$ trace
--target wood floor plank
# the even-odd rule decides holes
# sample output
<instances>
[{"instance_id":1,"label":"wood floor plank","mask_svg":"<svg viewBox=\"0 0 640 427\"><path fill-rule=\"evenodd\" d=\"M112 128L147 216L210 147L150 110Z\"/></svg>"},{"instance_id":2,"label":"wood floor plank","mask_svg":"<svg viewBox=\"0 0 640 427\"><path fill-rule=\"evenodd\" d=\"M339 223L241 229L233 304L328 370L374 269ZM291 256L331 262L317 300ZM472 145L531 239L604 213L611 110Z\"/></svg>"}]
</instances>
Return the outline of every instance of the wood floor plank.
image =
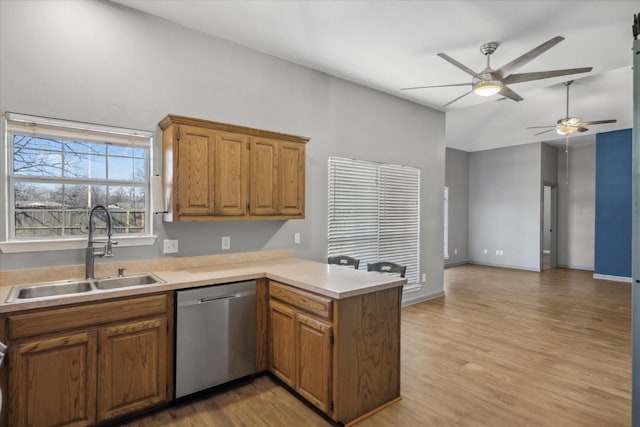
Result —
<instances>
[{"instance_id":1,"label":"wood floor plank","mask_svg":"<svg viewBox=\"0 0 640 427\"><path fill-rule=\"evenodd\" d=\"M364 427L399 426L574 426L578 427L629 426L631 414L631 288L629 284L594 280L591 272L563 269L546 270L542 273L469 265L445 270L445 297L407 307L402 310L401 401L358 424ZM125 425L132 427L169 426L329 426L329 423L268 376L263 376L249 383L135 420Z\"/></svg>"}]
</instances>

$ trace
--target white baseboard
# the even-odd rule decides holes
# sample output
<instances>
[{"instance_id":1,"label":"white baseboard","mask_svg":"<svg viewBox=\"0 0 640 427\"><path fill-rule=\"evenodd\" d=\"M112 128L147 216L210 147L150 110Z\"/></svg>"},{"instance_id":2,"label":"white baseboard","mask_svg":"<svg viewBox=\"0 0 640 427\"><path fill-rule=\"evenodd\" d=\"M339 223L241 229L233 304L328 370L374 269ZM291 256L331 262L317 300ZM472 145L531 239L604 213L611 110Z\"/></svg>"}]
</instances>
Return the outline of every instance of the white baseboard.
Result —
<instances>
[{"instance_id":1,"label":"white baseboard","mask_svg":"<svg viewBox=\"0 0 640 427\"><path fill-rule=\"evenodd\" d=\"M557 264L557 267L560 268L564 268L577 270L592 271L593 271L593 266L583 266L567 264Z\"/></svg>"},{"instance_id":2,"label":"white baseboard","mask_svg":"<svg viewBox=\"0 0 640 427\"><path fill-rule=\"evenodd\" d=\"M421 295L414 298L403 298L402 303L402 307L404 307L415 304L425 301L441 297L445 295L443 291L437 291L432 293L424 295Z\"/></svg>"},{"instance_id":3,"label":"white baseboard","mask_svg":"<svg viewBox=\"0 0 640 427\"><path fill-rule=\"evenodd\" d=\"M607 275L599 274L594 273L593 276L594 279L606 280L611 281L623 282L628 283L632 283L632 277Z\"/></svg>"},{"instance_id":4,"label":"white baseboard","mask_svg":"<svg viewBox=\"0 0 640 427\"><path fill-rule=\"evenodd\" d=\"M511 265L499 264L483 262L475 261L469 261L468 263L470 264L486 266L504 268L522 270L538 272L540 272L540 268L520 266Z\"/></svg>"},{"instance_id":5,"label":"white baseboard","mask_svg":"<svg viewBox=\"0 0 640 427\"><path fill-rule=\"evenodd\" d=\"M543 250L543 253L545 254L549 254L552 252L549 250Z\"/></svg>"},{"instance_id":6,"label":"white baseboard","mask_svg":"<svg viewBox=\"0 0 640 427\"><path fill-rule=\"evenodd\" d=\"M444 266L445 269L460 266L465 265L469 263L468 261L461 261L459 262L454 262L446 264Z\"/></svg>"}]
</instances>

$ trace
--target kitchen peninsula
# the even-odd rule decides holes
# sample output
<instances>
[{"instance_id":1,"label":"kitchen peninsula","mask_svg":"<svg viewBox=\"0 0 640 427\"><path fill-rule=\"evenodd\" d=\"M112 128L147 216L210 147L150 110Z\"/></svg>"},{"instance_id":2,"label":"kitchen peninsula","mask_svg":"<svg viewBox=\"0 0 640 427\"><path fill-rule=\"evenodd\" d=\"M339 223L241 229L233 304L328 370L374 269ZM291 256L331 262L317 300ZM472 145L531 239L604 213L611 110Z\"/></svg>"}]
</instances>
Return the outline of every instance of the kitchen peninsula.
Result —
<instances>
[{"instance_id":1,"label":"kitchen peninsula","mask_svg":"<svg viewBox=\"0 0 640 427\"><path fill-rule=\"evenodd\" d=\"M119 267L126 267L128 275L149 271L166 283L162 283L11 303L5 302L13 285L81 277L81 266L51 269L0 272L0 340L9 343L9 366L3 366L0 375L11 395L5 420L14 426L38 424L40 411L58 426L82 420L78 425L89 425L126 416L147 408L164 406L173 400L174 326L174 295L176 290L256 279L256 373L268 371L334 421L351 425L400 399L400 314L402 286L406 281L397 277L292 258L290 251L278 250L249 253L96 264L96 277L114 276ZM133 373L145 386L139 389L122 381L122 371L112 367L113 362L133 348L139 349L141 343L152 349L153 363L144 366L128 361L128 369L147 370ZM63 384L58 376L49 378L48 367L60 361L57 350L76 356L86 381L81 384ZM39 387L47 390L47 400L31 387L33 375L41 375ZM75 391L74 402L84 403L69 406L59 401L70 389ZM98 398L108 391L112 399L108 407ZM103 360L106 348L110 349L113 360ZM129 342L119 347L121 341L112 337L128 337Z\"/></svg>"}]
</instances>

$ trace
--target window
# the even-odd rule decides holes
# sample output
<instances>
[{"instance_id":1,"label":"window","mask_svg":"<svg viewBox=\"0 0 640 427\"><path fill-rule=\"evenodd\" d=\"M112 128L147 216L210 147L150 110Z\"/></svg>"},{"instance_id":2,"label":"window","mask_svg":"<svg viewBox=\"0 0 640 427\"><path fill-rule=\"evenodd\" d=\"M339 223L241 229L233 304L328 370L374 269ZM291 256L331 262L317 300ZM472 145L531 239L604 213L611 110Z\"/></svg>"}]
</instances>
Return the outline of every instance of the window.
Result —
<instances>
[{"instance_id":1,"label":"window","mask_svg":"<svg viewBox=\"0 0 640 427\"><path fill-rule=\"evenodd\" d=\"M152 134L147 132L9 113L5 113L6 123L6 173L7 177L6 240L12 242L41 240L50 241L80 238L86 225L89 210L98 203L108 206L112 214L114 235L127 236L141 236L151 234L149 183ZM104 233L106 226L103 221L97 221L97 233Z\"/></svg>"},{"instance_id":2,"label":"window","mask_svg":"<svg viewBox=\"0 0 640 427\"><path fill-rule=\"evenodd\" d=\"M361 266L381 260L394 262L407 266L406 278L409 284L417 284L419 276L419 257L420 169L409 167L384 164L333 157L329 157L329 192L328 245L328 256L349 255L361 260Z\"/></svg>"}]
</instances>

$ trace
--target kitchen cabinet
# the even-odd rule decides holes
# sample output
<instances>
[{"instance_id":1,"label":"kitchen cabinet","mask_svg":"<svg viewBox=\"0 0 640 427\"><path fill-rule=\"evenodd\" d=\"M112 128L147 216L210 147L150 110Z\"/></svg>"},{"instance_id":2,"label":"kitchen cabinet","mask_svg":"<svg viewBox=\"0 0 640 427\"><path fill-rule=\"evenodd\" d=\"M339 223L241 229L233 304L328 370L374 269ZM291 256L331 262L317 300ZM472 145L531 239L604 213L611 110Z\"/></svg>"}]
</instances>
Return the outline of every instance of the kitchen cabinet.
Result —
<instances>
[{"instance_id":1,"label":"kitchen cabinet","mask_svg":"<svg viewBox=\"0 0 640 427\"><path fill-rule=\"evenodd\" d=\"M274 281L268 281L269 295L268 368L271 373L280 379L300 395L334 420L346 424L362 419L400 399L400 322L401 288L388 289L342 299L332 299Z\"/></svg>"},{"instance_id":2,"label":"kitchen cabinet","mask_svg":"<svg viewBox=\"0 0 640 427\"><path fill-rule=\"evenodd\" d=\"M7 399L9 425L17 427L26 426L85 426L109 420L167 402L169 395L168 376L172 370L172 332L171 322L173 298L167 294L154 295L99 303L89 303L62 308L38 310L9 314L3 320L7 327L10 352L8 367L9 374Z\"/></svg>"},{"instance_id":3,"label":"kitchen cabinet","mask_svg":"<svg viewBox=\"0 0 640 427\"><path fill-rule=\"evenodd\" d=\"M308 138L205 120L169 115L158 124L163 132L163 170L164 200L168 200L167 212L164 217L165 221L285 219L304 219L305 181L305 144Z\"/></svg>"},{"instance_id":4,"label":"kitchen cabinet","mask_svg":"<svg viewBox=\"0 0 640 427\"><path fill-rule=\"evenodd\" d=\"M11 352L10 392L4 395L9 401L11 421L10 425L39 427L58 426L84 426L94 424L96 420L96 377L97 343L95 332L83 332L46 339L35 339L18 345Z\"/></svg>"},{"instance_id":5,"label":"kitchen cabinet","mask_svg":"<svg viewBox=\"0 0 640 427\"><path fill-rule=\"evenodd\" d=\"M271 300L270 305L270 344L271 354L269 367L272 373L282 380L286 384L295 389L297 384L296 377L297 348L296 347L296 312L294 308L279 303Z\"/></svg>"},{"instance_id":6,"label":"kitchen cabinet","mask_svg":"<svg viewBox=\"0 0 640 427\"><path fill-rule=\"evenodd\" d=\"M193 126L183 126L178 129L175 138L181 142L176 145L175 157L179 160L177 164L177 172L175 176L176 188L180 190L175 192L176 209L181 216L189 217L193 216L212 215L214 211L214 201L213 194L210 190L214 182L214 163L215 155L214 150L216 134L210 130Z\"/></svg>"},{"instance_id":7,"label":"kitchen cabinet","mask_svg":"<svg viewBox=\"0 0 640 427\"><path fill-rule=\"evenodd\" d=\"M161 317L148 320L136 321L101 329L98 334L100 353L97 379L99 386L97 415L99 420L108 420L159 404L167 400L166 392L167 386L167 317Z\"/></svg>"},{"instance_id":8,"label":"kitchen cabinet","mask_svg":"<svg viewBox=\"0 0 640 427\"><path fill-rule=\"evenodd\" d=\"M294 307L272 300L270 302L271 358L270 369L272 373L324 412L329 412L330 408L331 360L331 325L308 315Z\"/></svg>"}]
</instances>

